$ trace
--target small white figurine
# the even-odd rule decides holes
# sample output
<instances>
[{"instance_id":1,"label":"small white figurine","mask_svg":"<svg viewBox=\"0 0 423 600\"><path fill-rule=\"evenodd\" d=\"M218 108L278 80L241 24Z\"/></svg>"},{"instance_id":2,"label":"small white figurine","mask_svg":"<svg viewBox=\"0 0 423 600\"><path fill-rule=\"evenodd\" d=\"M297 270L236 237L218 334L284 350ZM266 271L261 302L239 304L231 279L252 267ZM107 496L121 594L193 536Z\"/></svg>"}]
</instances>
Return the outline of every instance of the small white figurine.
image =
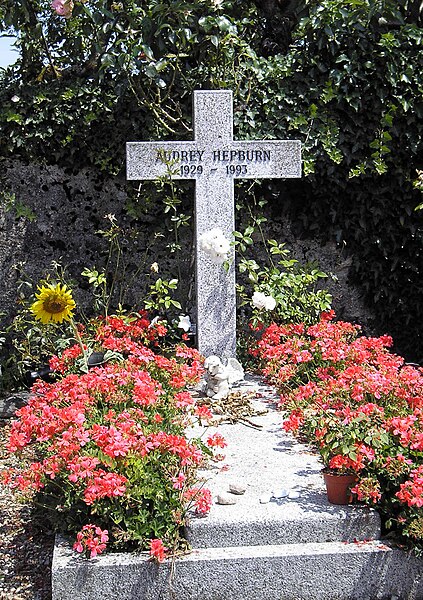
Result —
<instances>
[{"instance_id":1,"label":"small white figurine","mask_svg":"<svg viewBox=\"0 0 423 600\"><path fill-rule=\"evenodd\" d=\"M216 400L225 398L228 396L231 386L237 381L244 379L244 372L242 367L236 359L232 358L228 359L228 363L225 367L218 356L212 355L206 359L204 364L206 371L206 395Z\"/></svg>"}]
</instances>

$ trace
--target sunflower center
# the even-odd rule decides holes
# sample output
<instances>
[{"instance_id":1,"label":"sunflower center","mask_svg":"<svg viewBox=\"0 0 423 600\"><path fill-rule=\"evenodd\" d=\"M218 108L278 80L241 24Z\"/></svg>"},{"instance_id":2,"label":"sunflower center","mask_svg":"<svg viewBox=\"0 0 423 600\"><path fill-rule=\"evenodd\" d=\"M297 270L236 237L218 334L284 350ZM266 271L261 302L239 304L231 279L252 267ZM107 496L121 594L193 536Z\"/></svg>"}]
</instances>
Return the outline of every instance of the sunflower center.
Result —
<instances>
[{"instance_id":1,"label":"sunflower center","mask_svg":"<svg viewBox=\"0 0 423 600\"><path fill-rule=\"evenodd\" d=\"M57 296L52 296L54 297L48 298L44 301L43 306L45 311L52 314L56 314L61 312L68 307L65 300Z\"/></svg>"}]
</instances>

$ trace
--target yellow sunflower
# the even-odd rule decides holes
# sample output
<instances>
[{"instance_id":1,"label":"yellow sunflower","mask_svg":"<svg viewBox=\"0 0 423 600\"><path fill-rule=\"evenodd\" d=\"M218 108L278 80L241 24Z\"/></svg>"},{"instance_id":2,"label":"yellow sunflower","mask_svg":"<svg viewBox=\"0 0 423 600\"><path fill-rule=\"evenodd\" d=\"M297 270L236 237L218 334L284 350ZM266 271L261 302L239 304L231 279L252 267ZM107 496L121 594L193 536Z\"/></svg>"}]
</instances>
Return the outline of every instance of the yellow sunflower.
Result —
<instances>
[{"instance_id":1,"label":"yellow sunflower","mask_svg":"<svg viewBox=\"0 0 423 600\"><path fill-rule=\"evenodd\" d=\"M37 300L31 305L31 310L37 320L41 321L44 325L51 322L60 323L65 320L70 321L73 316L72 312L75 308L76 304L72 297L71 291L67 289L66 285L62 284L50 284L40 286L36 295Z\"/></svg>"}]
</instances>

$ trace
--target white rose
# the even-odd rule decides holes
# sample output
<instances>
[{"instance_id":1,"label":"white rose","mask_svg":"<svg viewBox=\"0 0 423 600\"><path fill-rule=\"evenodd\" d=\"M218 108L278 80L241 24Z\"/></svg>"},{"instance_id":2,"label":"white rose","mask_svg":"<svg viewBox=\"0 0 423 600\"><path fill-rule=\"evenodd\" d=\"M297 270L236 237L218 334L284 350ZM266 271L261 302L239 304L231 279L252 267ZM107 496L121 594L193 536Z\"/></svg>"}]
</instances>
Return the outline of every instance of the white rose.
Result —
<instances>
[{"instance_id":1,"label":"white rose","mask_svg":"<svg viewBox=\"0 0 423 600\"><path fill-rule=\"evenodd\" d=\"M260 309L260 310L264 308L266 303L266 297L264 293L258 292L254 292L252 298L252 303L254 307Z\"/></svg>"},{"instance_id":2,"label":"white rose","mask_svg":"<svg viewBox=\"0 0 423 600\"><path fill-rule=\"evenodd\" d=\"M254 307L260 310L264 309L267 310L273 310L276 305L275 299L271 296L267 296L261 292L254 292L252 298L252 303Z\"/></svg>"},{"instance_id":3,"label":"white rose","mask_svg":"<svg viewBox=\"0 0 423 600\"><path fill-rule=\"evenodd\" d=\"M199 238L199 248L208 255L212 262L217 264L221 264L227 260L230 249L230 244L220 229L215 228L205 232Z\"/></svg>"},{"instance_id":4,"label":"white rose","mask_svg":"<svg viewBox=\"0 0 423 600\"><path fill-rule=\"evenodd\" d=\"M265 310L273 311L276 306L276 300L271 296L266 296L265 299L265 307L264 305Z\"/></svg>"}]
</instances>

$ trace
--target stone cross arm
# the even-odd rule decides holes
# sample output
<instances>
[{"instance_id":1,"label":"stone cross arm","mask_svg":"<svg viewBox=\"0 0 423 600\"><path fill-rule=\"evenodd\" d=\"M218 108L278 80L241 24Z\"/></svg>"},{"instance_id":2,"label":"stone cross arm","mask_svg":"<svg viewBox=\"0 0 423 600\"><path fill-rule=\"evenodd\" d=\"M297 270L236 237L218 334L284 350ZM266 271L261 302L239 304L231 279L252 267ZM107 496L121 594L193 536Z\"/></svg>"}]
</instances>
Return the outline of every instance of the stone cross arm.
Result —
<instances>
[{"instance_id":1,"label":"stone cross arm","mask_svg":"<svg viewBox=\"0 0 423 600\"><path fill-rule=\"evenodd\" d=\"M200 141L174 142L127 142L127 179L132 180L151 180L167 176L173 179L224 179L295 178L301 177L301 143L296 140L279 141L273 140L249 141L234 141L206 145Z\"/></svg>"}]
</instances>

